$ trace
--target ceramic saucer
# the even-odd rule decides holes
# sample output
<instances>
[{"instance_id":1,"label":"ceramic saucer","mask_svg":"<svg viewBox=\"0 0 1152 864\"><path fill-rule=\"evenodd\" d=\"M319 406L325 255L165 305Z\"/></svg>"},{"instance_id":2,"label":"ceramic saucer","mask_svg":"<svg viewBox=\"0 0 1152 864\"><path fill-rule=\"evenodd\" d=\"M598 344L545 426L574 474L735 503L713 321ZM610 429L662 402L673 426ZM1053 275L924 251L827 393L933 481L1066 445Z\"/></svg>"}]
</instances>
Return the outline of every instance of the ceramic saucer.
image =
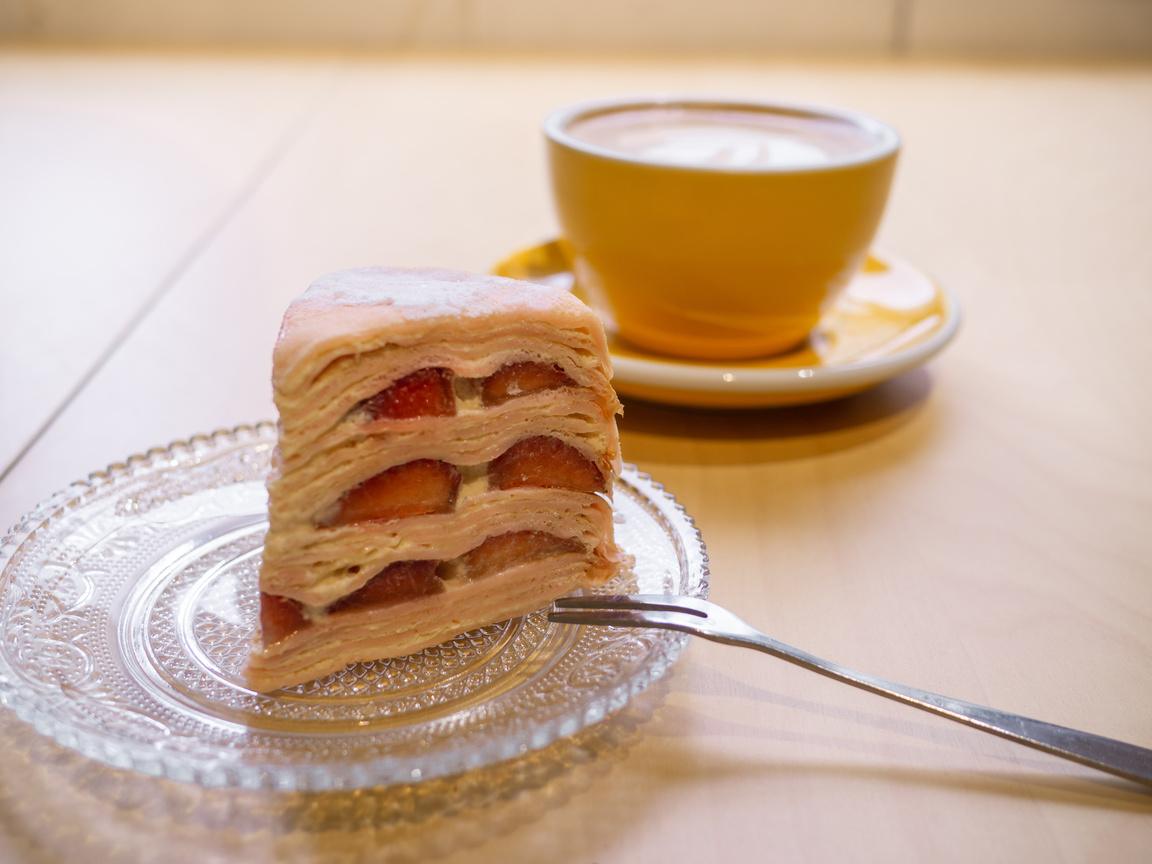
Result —
<instances>
[{"instance_id":1,"label":"ceramic saucer","mask_svg":"<svg viewBox=\"0 0 1152 864\"><path fill-rule=\"evenodd\" d=\"M886 253L875 252L821 320L806 344L788 353L747 361L693 361L661 355L636 346L609 332L615 387L621 394L676 405L723 408L781 406L830 400L861 391L921 365L947 345L957 332L961 317L958 302L950 292L914 266ZM563 240L544 243L512 255L493 268L497 275L558 286L581 294L572 273L570 249Z\"/></svg>"}]
</instances>

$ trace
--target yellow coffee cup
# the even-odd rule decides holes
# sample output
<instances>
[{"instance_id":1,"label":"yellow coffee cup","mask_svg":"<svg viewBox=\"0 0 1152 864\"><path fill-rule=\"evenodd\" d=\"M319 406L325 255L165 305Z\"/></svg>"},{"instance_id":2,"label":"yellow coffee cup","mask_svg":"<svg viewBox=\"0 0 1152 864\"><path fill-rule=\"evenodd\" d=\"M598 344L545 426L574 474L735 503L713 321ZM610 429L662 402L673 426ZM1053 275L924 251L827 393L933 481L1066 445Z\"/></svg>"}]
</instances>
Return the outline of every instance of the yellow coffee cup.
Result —
<instances>
[{"instance_id":1,"label":"yellow coffee cup","mask_svg":"<svg viewBox=\"0 0 1152 864\"><path fill-rule=\"evenodd\" d=\"M884 211L900 144L896 130L879 120L847 110L732 98L688 96L632 96L571 105L553 112L544 120L554 197L563 234L574 250L574 270L579 286L614 324L620 336L644 348L670 355L702 359L745 359L783 352L803 342L839 292L862 265Z\"/></svg>"}]
</instances>

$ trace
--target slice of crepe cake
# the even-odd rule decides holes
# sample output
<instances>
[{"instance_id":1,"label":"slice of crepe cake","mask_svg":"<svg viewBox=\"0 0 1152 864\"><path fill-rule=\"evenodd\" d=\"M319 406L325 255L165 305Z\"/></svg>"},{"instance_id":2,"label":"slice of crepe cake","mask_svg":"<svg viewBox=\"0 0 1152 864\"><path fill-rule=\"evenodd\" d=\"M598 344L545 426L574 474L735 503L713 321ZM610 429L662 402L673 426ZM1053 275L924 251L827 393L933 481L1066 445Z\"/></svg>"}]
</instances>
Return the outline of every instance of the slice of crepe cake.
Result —
<instances>
[{"instance_id":1,"label":"slice of crepe cake","mask_svg":"<svg viewBox=\"0 0 1152 864\"><path fill-rule=\"evenodd\" d=\"M246 671L250 685L261 692L302 683L357 662L406 655L480 626L529 613L582 586L605 583L619 568L610 500L620 461L609 353L599 318L572 294L550 287L447 270L367 268L323 276L288 307L273 356L273 393L280 415L280 436L268 482L270 521L260 576L260 629Z\"/></svg>"}]
</instances>

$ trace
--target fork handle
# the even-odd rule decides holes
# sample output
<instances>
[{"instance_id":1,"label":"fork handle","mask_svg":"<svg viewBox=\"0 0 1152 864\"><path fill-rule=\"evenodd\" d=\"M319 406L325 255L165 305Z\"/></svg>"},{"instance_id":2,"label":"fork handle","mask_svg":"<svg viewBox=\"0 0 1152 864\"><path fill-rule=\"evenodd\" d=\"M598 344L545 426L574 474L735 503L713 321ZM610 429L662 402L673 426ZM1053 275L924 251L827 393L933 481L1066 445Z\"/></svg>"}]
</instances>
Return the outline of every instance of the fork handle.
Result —
<instances>
[{"instance_id":1,"label":"fork handle","mask_svg":"<svg viewBox=\"0 0 1152 864\"><path fill-rule=\"evenodd\" d=\"M860 672L820 658L783 643L757 631L755 636L724 636L700 633L696 634L722 643L752 647L822 675L1036 749L1147 785L1152 785L1152 750L1101 736L948 697Z\"/></svg>"}]
</instances>

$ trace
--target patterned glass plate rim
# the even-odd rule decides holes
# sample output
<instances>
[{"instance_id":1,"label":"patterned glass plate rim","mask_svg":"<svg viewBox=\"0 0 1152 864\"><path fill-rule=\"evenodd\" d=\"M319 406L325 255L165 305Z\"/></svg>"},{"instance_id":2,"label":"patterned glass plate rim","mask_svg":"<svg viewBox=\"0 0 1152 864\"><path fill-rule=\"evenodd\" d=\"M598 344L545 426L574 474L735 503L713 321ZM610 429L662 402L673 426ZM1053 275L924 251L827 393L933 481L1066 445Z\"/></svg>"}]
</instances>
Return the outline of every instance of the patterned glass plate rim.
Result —
<instances>
[{"instance_id":1,"label":"patterned glass plate rim","mask_svg":"<svg viewBox=\"0 0 1152 864\"><path fill-rule=\"evenodd\" d=\"M671 632L551 624L542 612L474 631L410 657L353 666L318 681L270 694L253 693L239 675L256 616L258 563L267 512L264 480L276 438L275 424L265 422L198 436L115 463L41 502L0 542L0 703L57 743L115 767L202 785L291 790L347 789L415 782L492 764L539 750L607 717L660 677L676 659L689 637ZM613 492L617 539L634 563L600 592L677 593L706 598L710 581L706 549L692 518L661 485L627 465Z\"/></svg>"}]
</instances>

